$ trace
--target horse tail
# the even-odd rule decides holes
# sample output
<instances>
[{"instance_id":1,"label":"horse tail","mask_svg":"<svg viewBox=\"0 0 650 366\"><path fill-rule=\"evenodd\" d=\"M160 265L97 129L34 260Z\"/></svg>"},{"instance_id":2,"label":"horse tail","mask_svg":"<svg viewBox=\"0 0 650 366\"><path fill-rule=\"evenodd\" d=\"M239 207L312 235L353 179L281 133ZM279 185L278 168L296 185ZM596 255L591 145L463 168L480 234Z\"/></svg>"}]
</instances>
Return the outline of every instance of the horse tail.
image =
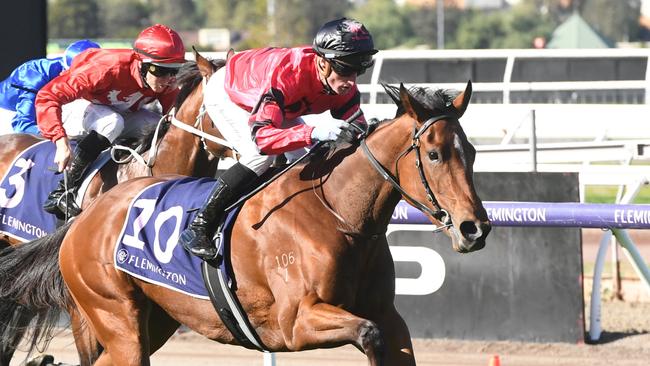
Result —
<instances>
[{"instance_id":1,"label":"horse tail","mask_svg":"<svg viewBox=\"0 0 650 366\"><path fill-rule=\"evenodd\" d=\"M32 241L3 249L0 253L0 329L0 344L4 347L15 345L26 332L30 332L30 344L28 354L41 345L47 345L51 339L63 311L73 305L72 300L59 269L58 256L59 249L71 223L67 223L52 234Z\"/></svg>"}]
</instances>

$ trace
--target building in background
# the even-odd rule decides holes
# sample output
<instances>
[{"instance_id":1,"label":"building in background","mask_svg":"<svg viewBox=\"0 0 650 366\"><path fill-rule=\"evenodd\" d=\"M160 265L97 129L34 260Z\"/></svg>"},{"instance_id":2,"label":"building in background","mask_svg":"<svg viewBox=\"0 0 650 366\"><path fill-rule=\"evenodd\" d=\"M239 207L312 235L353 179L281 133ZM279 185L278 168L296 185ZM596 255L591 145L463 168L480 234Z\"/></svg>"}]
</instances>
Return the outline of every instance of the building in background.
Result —
<instances>
[{"instance_id":1,"label":"building in background","mask_svg":"<svg viewBox=\"0 0 650 366\"><path fill-rule=\"evenodd\" d=\"M609 48L614 47L614 43L594 30L576 11L563 23L555 29L551 38L546 45L547 48Z\"/></svg>"},{"instance_id":2,"label":"building in background","mask_svg":"<svg viewBox=\"0 0 650 366\"><path fill-rule=\"evenodd\" d=\"M202 47L207 49L208 48L214 51L224 51L230 49L231 32L226 28L203 28L198 30L198 44Z\"/></svg>"}]
</instances>

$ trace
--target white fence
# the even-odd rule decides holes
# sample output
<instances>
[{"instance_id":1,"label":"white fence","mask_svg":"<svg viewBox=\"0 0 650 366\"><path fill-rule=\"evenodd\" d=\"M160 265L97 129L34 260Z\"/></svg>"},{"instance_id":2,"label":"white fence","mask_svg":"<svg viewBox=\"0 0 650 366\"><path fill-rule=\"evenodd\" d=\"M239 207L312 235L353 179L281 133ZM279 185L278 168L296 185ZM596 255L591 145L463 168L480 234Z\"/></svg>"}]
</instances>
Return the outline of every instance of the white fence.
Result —
<instances>
[{"instance_id":1,"label":"white fence","mask_svg":"<svg viewBox=\"0 0 650 366\"><path fill-rule=\"evenodd\" d=\"M648 104L650 93L650 74L647 61L650 57L650 49L631 49L527 49L469 50L395 50L381 51L375 55L375 65L370 73L361 77L359 83L360 92L369 94L368 104L378 103L378 95L384 91L379 82L382 80L394 83L402 81L399 76L389 74L387 65L393 62L409 62L402 69L411 67L415 70L396 70L400 71L414 71L409 75L418 85L430 87L462 89L468 79L472 79L475 91L479 93L490 92L500 94L500 104L509 104L514 101L513 92L536 92L553 91L573 93L583 91L641 91L643 100L631 102ZM549 70L542 70L541 75L556 73L559 78L566 73L567 80L535 81L533 76L526 78L525 71L535 71L535 66L525 68L526 63L536 62L543 68L547 62ZM208 52L203 54L209 57L224 58L225 52ZM456 71L453 82L446 82L449 71ZM597 69L596 75L589 75L587 68ZM608 98L604 97L602 102L608 102ZM187 58L192 59L192 55L188 53ZM437 64L426 66L427 62ZM557 70L564 67L568 70ZM418 72L423 72L420 78Z\"/></svg>"},{"instance_id":2,"label":"white fence","mask_svg":"<svg viewBox=\"0 0 650 366\"><path fill-rule=\"evenodd\" d=\"M650 88L650 74L647 61L650 57L650 49L514 49L501 49L497 50L425 50L421 51L401 50L381 51L375 57L376 62L369 83L360 85L361 92L370 92L370 103L376 103L377 95L382 90L379 84L380 76L387 78L381 73L384 63L391 60L424 60L447 61L451 63L474 61L478 62L482 61L505 62L504 67L495 67L495 70L502 70L502 75L494 75L495 82L475 82L474 89L479 92L498 92L502 94L502 103L510 104L512 93L518 91L566 91L573 92L581 90L645 90L645 101L647 105ZM605 69L618 75L601 75L590 79L585 75L577 75L576 79L583 79L583 81L572 81L556 80L552 82L538 82L526 80L513 81L513 73L517 62L523 62L532 60L563 61L569 62L579 60L584 60L586 65L591 61L596 67L600 61L634 60L635 59L645 61L645 69L635 75L625 73L620 70ZM417 85L443 88L463 88L465 80L460 80L454 83L419 84ZM580 74L585 70L569 70L567 74ZM477 75L477 70L471 70ZM630 79L621 79L626 77Z\"/></svg>"}]
</instances>

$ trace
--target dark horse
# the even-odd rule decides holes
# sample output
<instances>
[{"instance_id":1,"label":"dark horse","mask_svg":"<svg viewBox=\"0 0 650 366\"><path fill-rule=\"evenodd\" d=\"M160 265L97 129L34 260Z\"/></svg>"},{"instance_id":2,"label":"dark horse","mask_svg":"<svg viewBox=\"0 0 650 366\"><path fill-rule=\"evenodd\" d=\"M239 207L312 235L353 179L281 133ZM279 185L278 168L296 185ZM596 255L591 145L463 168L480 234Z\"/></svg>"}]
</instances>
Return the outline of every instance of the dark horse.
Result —
<instances>
[{"instance_id":1,"label":"dark horse","mask_svg":"<svg viewBox=\"0 0 650 366\"><path fill-rule=\"evenodd\" d=\"M409 330L394 306L395 288L394 266L385 234L394 208L402 196L423 211L433 223L443 224L455 250L462 253L481 249L491 228L486 212L474 189L472 167L476 153L458 122L469 102L472 88L469 82L465 91L454 97L450 93L414 87L409 90L388 87L387 91L399 105L396 118L382 122L359 143L339 146L292 169L245 203L232 229L231 261L238 285L236 293L251 323L265 346L273 352L328 348L352 344L366 354L370 365L416 365ZM74 221L52 235L9 250L0 261L0 274L11 273L31 281L18 285L10 283L0 286L0 296L19 299L28 307L40 301L46 318L74 301L105 349L95 365L149 365L149 355L162 346L181 323L212 340L234 344L238 343L220 320L210 302L139 280L114 268L114 248L131 200L145 187L174 177L136 178L119 185L99 198ZM288 266L280 268L276 259L284 254L294 259ZM51 286L36 286L47 282Z\"/></svg>"},{"instance_id":2,"label":"dark horse","mask_svg":"<svg viewBox=\"0 0 650 366\"><path fill-rule=\"evenodd\" d=\"M168 120L162 124L157 134L153 131L140 140L145 144L143 156L149 163L148 167L134 159L124 165L109 161L94 178L85 195L82 208L88 207L98 196L119 183L137 177L150 175L177 174L196 176L212 176L216 170L219 158L230 153L225 147L209 141L202 142L200 137L177 126L183 123L217 137L222 137L206 114L200 113L203 100L203 86L205 81L220 67L224 65L223 59L210 62L195 52L196 63L189 63L181 69L177 81L181 89L175 105L175 123ZM22 337L22 333L18 331L32 317L26 312L13 311L18 304L10 303L0 304L6 308L0 308L7 313L16 315L0 325L4 329L0 329L0 366L8 366L15 348ZM0 177L5 175L15 157L28 147L42 140L32 135L21 134L0 135ZM99 351L92 333L82 324L83 320L72 307L70 312L72 325L81 360L90 363L92 359L96 358ZM14 239L7 237L0 237L0 247L19 243ZM0 277L2 282L7 281L6 277ZM153 140L153 135L157 135L157 141ZM11 331L7 324L13 324ZM156 145L149 148L152 142Z\"/></svg>"}]
</instances>

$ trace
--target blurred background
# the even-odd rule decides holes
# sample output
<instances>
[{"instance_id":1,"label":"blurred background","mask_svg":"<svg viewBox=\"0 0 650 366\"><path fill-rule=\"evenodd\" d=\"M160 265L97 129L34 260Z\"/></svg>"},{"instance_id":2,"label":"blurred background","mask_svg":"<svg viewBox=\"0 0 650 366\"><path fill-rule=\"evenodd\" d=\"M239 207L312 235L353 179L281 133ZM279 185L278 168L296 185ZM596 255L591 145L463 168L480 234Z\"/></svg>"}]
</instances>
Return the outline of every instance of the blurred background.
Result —
<instances>
[{"instance_id":1,"label":"blurred background","mask_svg":"<svg viewBox=\"0 0 650 366\"><path fill-rule=\"evenodd\" d=\"M203 50L219 51L230 48L241 49L270 45L287 46L309 43L318 28L324 21L341 16L353 17L363 22L374 34L379 49L442 49L542 48L546 45L555 48L567 48L569 40L553 39L553 32L568 21L577 22L594 29L598 39L586 39L589 34L577 34L592 46L603 47L644 46L643 42L650 40L650 21L643 16L646 1L636 0L613 1L609 0L397 0L241 0L47 0L48 51L55 52L68 43L68 39L91 38L107 46L111 44L128 46L143 28L154 23L164 23L181 32L187 45L197 45Z\"/></svg>"}]
</instances>

